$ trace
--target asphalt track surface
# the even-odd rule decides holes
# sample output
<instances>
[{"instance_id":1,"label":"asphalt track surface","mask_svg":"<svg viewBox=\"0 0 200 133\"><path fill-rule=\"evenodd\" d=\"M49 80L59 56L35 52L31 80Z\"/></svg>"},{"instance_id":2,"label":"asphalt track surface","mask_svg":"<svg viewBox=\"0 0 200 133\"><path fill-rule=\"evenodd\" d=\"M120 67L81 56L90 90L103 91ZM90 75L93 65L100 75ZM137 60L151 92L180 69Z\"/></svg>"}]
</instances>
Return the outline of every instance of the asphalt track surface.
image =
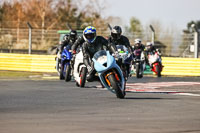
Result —
<instances>
[{"instance_id":1,"label":"asphalt track surface","mask_svg":"<svg viewBox=\"0 0 200 133\"><path fill-rule=\"evenodd\" d=\"M87 88L79 88L75 86L75 82L68 82L68 83L54 79L0 79L0 133L114 133L194 133L200 133L200 77L164 77L160 78L150 77L145 77L141 79L137 79L133 77L128 80L127 87L128 92L125 99L117 99L115 95L108 91L100 87L98 82L87 83Z\"/></svg>"}]
</instances>

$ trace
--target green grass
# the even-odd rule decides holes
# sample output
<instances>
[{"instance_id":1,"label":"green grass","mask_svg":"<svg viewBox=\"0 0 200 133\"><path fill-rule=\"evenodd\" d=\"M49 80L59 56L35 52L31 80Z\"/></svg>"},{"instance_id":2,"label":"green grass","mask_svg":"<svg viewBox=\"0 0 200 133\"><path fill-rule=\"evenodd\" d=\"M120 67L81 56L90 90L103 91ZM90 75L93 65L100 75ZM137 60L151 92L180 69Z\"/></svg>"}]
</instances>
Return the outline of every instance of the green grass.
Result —
<instances>
[{"instance_id":1,"label":"green grass","mask_svg":"<svg viewBox=\"0 0 200 133\"><path fill-rule=\"evenodd\" d=\"M28 72L16 71L0 71L0 78L20 78L18 77L23 78L25 78L31 76L37 75L41 75L42 77L43 73L32 72Z\"/></svg>"}]
</instances>

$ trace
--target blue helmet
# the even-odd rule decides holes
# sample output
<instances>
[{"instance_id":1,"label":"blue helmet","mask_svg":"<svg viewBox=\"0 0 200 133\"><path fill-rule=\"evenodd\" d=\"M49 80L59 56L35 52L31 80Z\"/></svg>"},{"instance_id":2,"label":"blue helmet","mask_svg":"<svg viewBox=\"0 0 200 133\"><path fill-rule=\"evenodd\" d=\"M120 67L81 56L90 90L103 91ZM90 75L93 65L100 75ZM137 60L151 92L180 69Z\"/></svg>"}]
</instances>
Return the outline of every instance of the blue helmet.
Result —
<instances>
[{"instance_id":1,"label":"blue helmet","mask_svg":"<svg viewBox=\"0 0 200 133\"><path fill-rule=\"evenodd\" d=\"M96 28L91 26L89 26L85 28L83 32L83 36L86 42L87 40L89 43L93 43L95 41L96 37Z\"/></svg>"}]
</instances>

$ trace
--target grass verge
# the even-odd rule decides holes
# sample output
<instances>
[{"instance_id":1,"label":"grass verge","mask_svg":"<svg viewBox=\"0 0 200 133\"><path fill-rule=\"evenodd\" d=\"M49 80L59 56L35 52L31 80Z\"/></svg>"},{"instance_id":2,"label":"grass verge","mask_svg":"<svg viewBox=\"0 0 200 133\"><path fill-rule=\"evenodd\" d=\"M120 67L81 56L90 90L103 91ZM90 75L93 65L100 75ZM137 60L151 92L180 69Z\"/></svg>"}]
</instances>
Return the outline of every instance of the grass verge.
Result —
<instances>
[{"instance_id":1,"label":"grass verge","mask_svg":"<svg viewBox=\"0 0 200 133\"><path fill-rule=\"evenodd\" d=\"M0 78L27 78L31 76L41 76L44 74L42 73L36 72L32 72L18 71L2 71L1 69L0 74Z\"/></svg>"}]
</instances>

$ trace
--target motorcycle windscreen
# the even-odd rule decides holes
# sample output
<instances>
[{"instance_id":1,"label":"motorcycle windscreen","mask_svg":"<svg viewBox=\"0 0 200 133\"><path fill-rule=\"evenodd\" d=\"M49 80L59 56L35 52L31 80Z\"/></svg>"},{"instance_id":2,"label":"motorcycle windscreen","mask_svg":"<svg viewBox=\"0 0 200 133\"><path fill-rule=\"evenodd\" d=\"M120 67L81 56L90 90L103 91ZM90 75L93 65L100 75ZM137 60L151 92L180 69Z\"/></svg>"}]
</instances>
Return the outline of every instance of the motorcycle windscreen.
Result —
<instances>
[{"instance_id":1,"label":"motorcycle windscreen","mask_svg":"<svg viewBox=\"0 0 200 133\"><path fill-rule=\"evenodd\" d=\"M128 59L129 58L128 55L129 52L127 47L123 45L116 45L117 50L120 56L119 58L122 58L124 61Z\"/></svg>"},{"instance_id":2,"label":"motorcycle windscreen","mask_svg":"<svg viewBox=\"0 0 200 133\"><path fill-rule=\"evenodd\" d=\"M68 45L63 48L69 51L70 49L71 51L71 46L69 45Z\"/></svg>"},{"instance_id":3,"label":"motorcycle windscreen","mask_svg":"<svg viewBox=\"0 0 200 133\"><path fill-rule=\"evenodd\" d=\"M71 56L71 52L66 49L64 49L62 55L62 56L66 57L67 60L71 60L72 54Z\"/></svg>"},{"instance_id":4,"label":"motorcycle windscreen","mask_svg":"<svg viewBox=\"0 0 200 133\"><path fill-rule=\"evenodd\" d=\"M101 64L103 64L107 62L107 55L106 51L102 50L97 52L96 52L94 56L93 57L95 60Z\"/></svg>"},{"instance_id":5,"label":"motorcycle windscreen","mask_svg":"<svg viewBox=\"0 0 200 133\"><path fill-rule=\"evenodd\" d=\"M128 48L123 45L116 45L117 51L120 53L124 53L128 52Z\"/></svg>"},{"instance_id":6,"label":"motorcycle windscreen","mask_svg":"<svg viewBox=\"0 0 200 133\"><path fill-rule=\"evenodd\" d=\"M94 66L95 70L99 73L101 73L109 69L113 66L113 62L115 65L115 62L114 57L109 54L109 51L99 51L93 56L92 60L94 61Z\"/></svg>"}]
</instances>

